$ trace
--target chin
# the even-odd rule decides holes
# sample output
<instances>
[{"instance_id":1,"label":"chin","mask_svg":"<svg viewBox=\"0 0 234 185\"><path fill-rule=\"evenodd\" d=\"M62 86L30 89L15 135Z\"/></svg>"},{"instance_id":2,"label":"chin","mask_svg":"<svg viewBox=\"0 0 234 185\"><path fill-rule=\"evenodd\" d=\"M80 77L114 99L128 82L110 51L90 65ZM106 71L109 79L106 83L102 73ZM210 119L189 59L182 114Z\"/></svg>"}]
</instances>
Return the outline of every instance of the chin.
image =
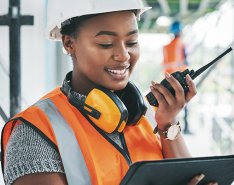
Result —
<instances>
[{"instance_id":1,"label":"chin","mask_svg":"<svg viewBox=\"0 0 234 185\"><path fill-rule=\"evenodd\" d=\"M122 83L124 84L119 84L115 86L112 86L111 90L112 89L114 91L118 91L124 89L127 85L127 83Z\"/></svg>"},{"instance_id":2,"label":"chin","mask_svg":"<svg viewBox=\"0 0 234 185\"><path fill-rule=\"evenodd\" d=\"M106 88L107 88L114 91L121 90L125 88L128 82L123 82L125 83L120 83L116 84L112 85L114 84L106 86Z\"/></svg>"}]
</instances>

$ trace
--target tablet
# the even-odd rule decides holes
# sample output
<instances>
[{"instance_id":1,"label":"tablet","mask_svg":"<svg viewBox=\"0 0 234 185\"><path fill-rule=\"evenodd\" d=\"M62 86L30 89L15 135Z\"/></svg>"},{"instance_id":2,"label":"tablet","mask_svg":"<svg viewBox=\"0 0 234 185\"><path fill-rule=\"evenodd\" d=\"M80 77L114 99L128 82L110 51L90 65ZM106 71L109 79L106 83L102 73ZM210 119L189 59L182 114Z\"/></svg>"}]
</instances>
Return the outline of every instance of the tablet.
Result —
<instances>
[{"instance_id":1,"label":"tablet","mask_svg":"<svg viewBox=\"0 0 234 185\"><path fill-rule=\"evenodd\" d=\"M120 185L185 185L195 176L202 173L205 174L205 178L198 185L204 185L208 182L212 182L216 181L220 185L231 185L234 180L234 155L229 155L227 156L200 157L192 158L170 159L159 160L157 161L143 161L132 164L123 179Z\"/></svg>"}]
</instances>

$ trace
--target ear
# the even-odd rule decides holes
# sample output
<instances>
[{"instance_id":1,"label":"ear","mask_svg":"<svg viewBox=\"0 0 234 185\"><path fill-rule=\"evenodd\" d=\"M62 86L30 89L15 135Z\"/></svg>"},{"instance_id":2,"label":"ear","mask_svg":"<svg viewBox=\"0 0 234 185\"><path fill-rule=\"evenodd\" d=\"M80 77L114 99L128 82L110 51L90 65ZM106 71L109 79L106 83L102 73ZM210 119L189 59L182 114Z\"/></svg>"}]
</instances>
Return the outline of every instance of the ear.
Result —
<instances>
[{"instance_id":1,"label":"ear","mask_svg":"<svg viewBox=\"0 0 234 185\"><path fill-rule=\"evenodd\" d=\"M74 42L74 38L72 36L68 35L64 35L63 34L62 39L63 46L66 51L68 55L72 55L74 52L74 47L73 46Z\"/></svg>"}]
</instances>

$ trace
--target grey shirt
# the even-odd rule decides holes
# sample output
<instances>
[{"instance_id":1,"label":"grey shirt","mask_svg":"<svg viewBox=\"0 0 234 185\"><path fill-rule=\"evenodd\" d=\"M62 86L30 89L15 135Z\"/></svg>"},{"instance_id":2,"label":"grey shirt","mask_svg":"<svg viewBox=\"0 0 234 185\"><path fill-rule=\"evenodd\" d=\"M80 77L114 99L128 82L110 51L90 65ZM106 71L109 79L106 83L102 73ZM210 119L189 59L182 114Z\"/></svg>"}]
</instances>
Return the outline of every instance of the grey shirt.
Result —
<instances>
[{"instance_id":1,"label":"grey shirt","mask_svg":"<svg viewBox=\"0 0 234 185\"><path fill-rule=\"evenodd\" d=\"M51 147L51 145L35 131L29 126L24 123L20 123L22 124L17 125L13 130L6 148L6 162L4 168L4 178L7 185L11 184L18 178L28 174L43 172L53 172L64 173L64 170L61 158L57 150ZM109 137L122 148L122 145L119 138L119 133L113 134L108 134Z\"/></svg>"}]
</instances>

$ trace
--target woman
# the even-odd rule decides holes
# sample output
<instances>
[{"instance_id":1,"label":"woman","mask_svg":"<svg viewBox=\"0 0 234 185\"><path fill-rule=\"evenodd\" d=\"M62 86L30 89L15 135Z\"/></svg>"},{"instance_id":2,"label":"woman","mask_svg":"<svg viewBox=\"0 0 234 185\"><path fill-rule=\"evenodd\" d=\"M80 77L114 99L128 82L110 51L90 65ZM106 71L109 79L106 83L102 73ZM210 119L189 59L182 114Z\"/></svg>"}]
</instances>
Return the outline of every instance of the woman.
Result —
<instances>
[{"instance_id":1,"label":"woman","mask_svg":"<svg viewBox=\"0 0 234 185\"><path fill-rule=\"evenodd\" d=\"M152 129L144 116L145 110L144 101L139 107L131 106L135 102L140 103L142 97L135 86L128 81L139 57L137 17L142 6L140 3L138 8L113 9L109 11L92 12L68 19L63 22L60 30L63 46L72 59L74 67L72 73L68 73L63 85L48 94L35 104L9 121L4 128L2 140L4 162L3 167L6 184L23 185L32 184L36 185L49 184L63 185L68 184L119 184L128 169L130 164L142 160L159 160L165 158L171 158L190 157L182 136L179 132L174 138L168 139L164 132L173 125L177 125L176 116L184 106L196 93L195 87L190 77L186 75L186 80L189 86L189 92L185 95L179 82L167 73L166 78L175 90L176 96L172 96L168 90L158 83L152 82L151 91L160 105L155 114L155 118L160 136L160 140L154 135ZM202 174L193 178L189 184L197 184L204 176ZM52 31L51 36L60 36ZM133 95L135 100L129 102ZM131 0L136 4L140 1ZM122 98L130 92L127 98Z\"/></svg>"}]
</instances>

